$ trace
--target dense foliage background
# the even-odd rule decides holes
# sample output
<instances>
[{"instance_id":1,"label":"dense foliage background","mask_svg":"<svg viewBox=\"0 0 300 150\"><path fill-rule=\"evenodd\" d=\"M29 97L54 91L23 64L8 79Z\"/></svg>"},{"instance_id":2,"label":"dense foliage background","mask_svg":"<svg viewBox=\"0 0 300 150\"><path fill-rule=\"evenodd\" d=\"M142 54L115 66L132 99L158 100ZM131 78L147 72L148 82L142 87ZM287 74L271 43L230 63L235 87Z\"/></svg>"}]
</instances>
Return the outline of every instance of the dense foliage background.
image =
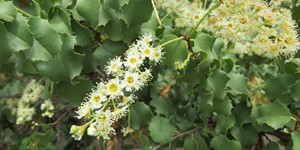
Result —
<instances>
[{"instance_id":1,"label":"dense foliage background","mask_svg":"<svg viewBox=\"0 0 300 150\"><path fill-rule=\"evenodd\" d=\"M183 149L247 149L300 149L299 113L300 109L300 54L299 50L292 58L284 56L268 57L260 56L255 54L242 56L228 51L234 43L228 41L212 32L205 30L194 30L195 26L177 27L174 21L178 15L154 5L156 1L144 0L0 0L0 126L0 149ZM81 140L77 141L72 138L70 132L71 125L83 125L87 120L75 118L76 112L86 96L98 82L102 82L109 78L105 73L104 68L108 61L116 56L122 56L127 49L139 36L151 33L154 37L154 45L164 45L163 50L164 54L162 62L151 67L153 78L146 87L136 93L137 98L126 117L113 124L117 135L111 135L110 140L98 139L84 134ZM36 110L30 121L17 123L18 102L24 95L24 89L29 82L34 80L43 87L37 100L28 105ZM298 0L291 0L286 4L275 6L289 9L296 24L300 25L300 6ZM41 106L47 98L51 100L54 110L48 108L49 114L53 113L53 117L45 117L44 110ZM228 1L217 1L204 0L198 2L207 4L204 9L210 10L216 2L219 6ZM121 129L129 125L134 132L122 137ZM166 16L163 22L158 19Z\"/></svg>"}]
</instances>

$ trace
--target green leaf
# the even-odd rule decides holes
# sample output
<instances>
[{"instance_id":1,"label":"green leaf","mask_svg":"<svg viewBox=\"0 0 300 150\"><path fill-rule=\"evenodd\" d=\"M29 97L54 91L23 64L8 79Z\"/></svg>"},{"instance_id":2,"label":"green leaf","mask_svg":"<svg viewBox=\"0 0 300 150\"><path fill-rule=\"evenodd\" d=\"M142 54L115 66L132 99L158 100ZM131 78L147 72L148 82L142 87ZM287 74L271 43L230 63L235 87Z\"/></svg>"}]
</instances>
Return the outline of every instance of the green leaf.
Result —
<instances>
[{"instance_id":1,"label":"green leaf","mask_svg":"<svg viewBox=\"0 0 300 150\"><path fill-rule=\"evenodd\" d=\"M248 82L248 77L247 79L244 75L236 73L232 73L230 74L229 75L230 79L227 83L227 87L231 88L230 89L230 92L235 95L244 94L249 95L250 91L249 93L247 82Z\"/></svg>"},{"instance_id":2,"label":"green leaf","mask_svg":"<svg viewBox=\"0 0 300 150\"><path fill-rule=\"evenodd\" d=\"M81 71L83 68L82 62L84 56L73 51L75 44L76 40L74 36L70 36L65 34L66 35L62 35L63 42L62 49L63 49L61 53L57 54L53 59L47 62L41 62L37 64L37 66L38 70L42 72L42 74L52 80L60 80L60 81L64 80L69 81L74 79L75 77L80 75Z\"/></svg>"},{"instance_id":3,"label":"green leaf","mask_svg":"<svg viewBox=\"0 0 300 150\"><path fill-rule=\"evenodd\" d=\"M195 53L196 52L202 51L211 53L211 50L213 45L214 39L210 36L209 35L204 33L200 33L196 38L194 42Z\"/></svg>"},{"instance_id":4,"label":"green leaf","mask_svg":"<svg viewBox=\"0 0 300 150\"><path fill-rule=\"evenodd\" d=\"M103 4L106 6L108 6L117 10L120 10L124 5L129 3L129 0L113 0L115 1L109 0L104 0Z\"/></svg>"},{"instance_id":5,"label":"green leaf","mask_svg":"<svg viewBox=\"0 0 300 150\"><path fill-rule=\"evenodd\" d=\"M7 33L3 22L0 21L0 44L1 42L0 47L0 68L1 66L1 65L7 61L11 55L11 53L13 50L9 44L9 42L7 38Z\"/></svg>"},{"instance_id":6,"label":"green leaf","mask_svg":"<svg viewBox=\"0 0 300 150\"><path fill-rule=\"evenodd\" d=\"M228 98L221 100L213 100L213 110L219 114L227 115L231 115L231 110L233 107L231 103L231 100Z\"/></svg>"},{"instance_id":7,"label":"green leaf","mask_svg":"<svg viewBox=\"0 0 300 150\"><path fill-rule=\"evenodd\" d=\"M71 30L70 28L71 24L70 19L71 21L70 16L67 12L63 10L58 8L58 9L53 10L55 11L54 14L49 20L50 25L58 32L61 33L63 33L71 35Z\"/></svg>"},{"instance_id":8,"label":"green leaf","mask_svg":"<svg viewBox=\"0 0 300 150\"><path fill-rule=\"evenodd\" d=\"M211 143L211 147L215 149L216 150L224 150L224 148L232 150L242 150L242 146L241 145L238 141L232 140L227 139L224 135L217 135L219 136L215 136L212 140Z\"/></svg>"},{"instance_id":9,"label":"green leaf","mask_svg":"<svg viewBox=\"0 0 300 150\"><path fill-rule=\"evenodd\" d=\"M149 129L151 137L152 137L155 142L162 143L170 141L170 140L175 134L176 128L171 124L170 123L168 119L158 116L154 116L156 117L153 117L149 125Z\"/></svg>"},{"instance_id":10,"label":"green leaf","mask_svg":"<svg viewBox=\"0 0 300 150\"><path fill-rule=\"evenodd\" d=\"M76 4L75 8L80 16L82 16L94 29L100 26L106 25L111 18L110 14L108 12L104 7L102 3L98 0L87 0L89 1L83 0L78 0Z\"/></svg>"},{"instance_id":11,"label":"green leaf","mask_svg":"<svg viewBox=\"0 0 300 150\"><path fill-rule=\"evenodd\" d=\"M299 100L300 102L300 80L299 80L292 86L291 87L291 95L294 99L294 100L298 102Z\"/></svg>"},{"instance_id":12,"label":"green leaf","mask_svg":"<svg viewBox=\"0 0 300 150\"><path fill-rule=\"evenodd\" d=\"M55 89L55 93L57 93L57 95L64 98L69 102L75 107L81 106L80 105L87 93L89 93L92 91L93 85L90 81L86 80L80 80L78 84L73 85L69 82L63 81L58 83L54 89Z\"/></svg>"},{"instance_id":13,"label":"green leaf","mask_svg":"<svg viewBox=\"0 0 300 150\"><path fill-rule=\"evenodd\" d=\"M107 40L99 47L95 50L94 55L95 59L100 65L101 69L104 69L104 66L107 65L108 61L111 59L116 58L114 57L122 55L127 48L128 47L124 44L120 42L115 42Z\"/></svg>"},{"instance_id":14,"label":"green leaf","mask_svg":"<svg viewBox=\"0 0 300 150\"><path fill-rule=\"evenodd\" d=\"M22 142L22 146L21 144L20 149L36 149L34 148L44 149L55 150L55 148L52 143L57 137L56 136L55 132L52 130L49 131L45 133L34 133L28 137L23 139Z\"/></svg>"},{"instance_id":15,"label":"green leaf","mask_svg":"<svg viewBox=\"0 0 300 150\"><path fill-rule=\"evenodd\" d=\"M27 18L23 17L21 14L17 14L16 18L13 22L5 24L6 30L7 30L7 34L9 41L10 44L14 50L18 52L18 51L23 50L30 48L33 44L33 40L32 35L29 30L29 27L27 23Z\"/></svg>"},{"instance_id":16,"label":"green leaf","mask_svg":"<svg viewBox=\"0 0 300 150\"><path fill-rule=\"evenodd\" d=\"M34 39L33 47L27 50L25 54L26 54L26 57L34 61L38 61L39 60L44 61L48 61L61 51L62 41L60 36L55 30L51 28L50 24L47 21L40 18L35 17L31 17L28 22L30 29L33 34Z\"/></svg>"},{"instance_id":17,"label":"green leaf","mask_svg":"<svg viewBox=\"0 0 300 150\"><path fill-rule=\"evenodd\" d=\"M224 99L226 93L225 92L226 83L228 82L229 78L226 73L227 72L225 72L221 70L217 70L217 71L212 74L212 75L208 77L208 81L210 85L211 85L213 89L212 90L213 98L217 100L221 100Z\"/></svg>"},{"instance_id":18,"label":"green leaf","mask_svg":"<svg viewBox=\"0 0 300 150\"><path fill-rule=\"evenodd\" d=\"M265 82L264 89L266 92L266 94L269 98L274 99L278 98L281 94L282 95L288 91L289 87L293 84L295 80L290 75L284 74L285 75L280 75L277 77L273 79L270 79Z\"/></svg>"},{"instance_id":19,"label":"green leaf","mask_svg":"<svg viewBox=\"0 0 300 150\"><path fill-rule=\"evenodd\" d=\"M258 124L264 124L264 123L268 125L276 130L283 127L284 125L290 121L291 114L288 108L279 102L277 101L274 102L270 104L265 104L257 106L255 106L252 108L252 112L250 116L257 121Z\"/></svg>"},{"instance_id":20,"label":"green leaf","mask_svg":"<svg viewBox=\"0 0 300 150\"><path fill-rule=\"evenodd\" d=\"M175 63L177 62L181 63L185 62L184 61L187 57L188 56L187 45L186 41L182 40L171 43L165 46L163 50L165 52L164 56L165 58L163 62L165 64L169 67L175 69L176 67ZM160 42L161 44L177 38L179 38L175 35L167 35L169 36L165 36Z\"/></svg>"},{"instance_id":21,"label":"green leaf","mask_svg":"<svg viewBox=\"0 0 300 150\"><path fill-rule=\"evenodd\" d=\"M153 117L151 112L150 107L143 102L136 102L130 109L130 116L131 126L135 129L139 129L143 126L148 124L150 122L149 118Z\"/></svg>"},{"instance_id":22,"label":"green leaf","mask_svg":"<svg viewBox=\"0 0 300 150\"><path fill-rule=\"evenodd\" d=\"M72 28L75 33L76 37L76 45L83 46L85 46L92 45L94 38L93 40L93 35L91 31L87 28L81 25L81 24L74 20L72 20L71 25Z\"/></svg>"},{"instance_id":23,"label":"green leaf","mask_svg":"<svg viewBox=\"0 0 300 150\"><path fill-rule=\"evenodd\" d=\"M204 138L199 135L195 134L194 133L191 137L187 137L184 142L184 146L183 144L184 149L189 150L209 150L205 141Z\"/></svg>"},{"instance_id":24,"label":"green leaf","mask_svg":"<svg viewBox=\"0 0 300 150\"><path fill-rule=\"evenodd\" d=\"M152 33L150 34L155 35L156 31L158 28L159 24L157 19L156 16L155 12L153 10L151 18L148 20L148 22L143 23L141 27L141 34L148 33Z\"/></svg>"},{"instance_id":25,"label":"green leaf","mask_svg":"<svg viewBox=\"0 0 300 150\"><path fill-rule=\"evenodd\" d=\"M0 5L0 19L5 21L8 22L12 22L15 18L17 14L17 11L14 6L12 2L2 2L1 0Z\"/></svg>"},{"instance_id":26,"label":"green leaf","mask_svg":"<svg viewBox=\"0 0 300 150\"><path fill-rule=\"evenodd\" d=\"M243 146L252 145L256 144L259 137L258 138L258 133L254 127L250 124L243 124L243 125L239 127L239 128L235 126L231 131L231 133L234 137L236 140L240 141Z\"/></svg>"},{"instance_id":27,"label":"green leaf","mask_svg":"<svg viewBox=\"0 0 300 150\"><path fill-rule=\"evenodd\" d=\"M160 96L158 97L152 98L152 101L151 99L150 105L155 107L155 112L158 114L162 114L166 116L170 116L173 112L174 108L172 101L170 99L164 98Z\"/></svg>"},{"instance_id":28,"label":"green leaf","mask_svg":"<svg viewBox=\"0 0 300 150\"><path fill-rule=\"evenodd\" d=\"M235 123L235 120L233 116L227 116L221 115L217 115L216 120L217 124L216 125L215 131L216 129L216 133L227 133L227 130L233 127Z\"/></svg>"},{"instance_id":29,"label":"green leaf","mask_svg":"<svg viewBox=\"0 0 300 150\"><path fill-rule=\"evenodd\" d=\"M293 149L296 150L300 149L300 131L297 130L291 133L291 137L293 142Z\"/></svg>"},{"instance_id":30,"label":"green leaf","mask_svg":"<svg viewBox=\"0 0 300 150\"><path fill-rule=\"evenodd\" d=\"M137 0L130 0L129 3L122 8L122 12L119 17L123 19L129 28L131 26L136 26L141 24L144 22L148 21L151 16L153 8L152 7L151 1Z\"/></svg>"}]
</instances>

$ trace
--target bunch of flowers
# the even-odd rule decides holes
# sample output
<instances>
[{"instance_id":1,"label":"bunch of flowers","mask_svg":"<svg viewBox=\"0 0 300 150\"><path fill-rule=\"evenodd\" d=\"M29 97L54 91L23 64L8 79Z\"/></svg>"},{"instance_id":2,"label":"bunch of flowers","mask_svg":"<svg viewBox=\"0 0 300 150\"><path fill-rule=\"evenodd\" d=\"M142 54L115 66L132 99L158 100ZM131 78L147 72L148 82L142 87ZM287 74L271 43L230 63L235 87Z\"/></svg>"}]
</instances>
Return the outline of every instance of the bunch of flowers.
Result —
<instances>
[{"instance_id":1,"label":"bunch of flowers","mask_svg":"<svg viewBox=\"0 0 300 150\"><path fill-rule=\"evenodd\" d=\"M264 1L249 0L245 1L239 0L227 0L212 12L207 22L208 30L216 34L217 37L222 37L230 42L234 43L233 52L243 55L244 54L250 55L254 54L261 55L271 58L279 56L279 55L290 56L294 55L300 46L296 28L296 23L292 20L290 11L284 8L280 8L276 7L280 2L271 1L269 4Z\"/></svg>"},{"instance_id":2,"label":"bunch of flowers","mask_svg":"<svg viewBox=\"0 0 300 150\"><path fill-rule=\"evenodd\" d=\"M127 114L132 103L134 103L135 96L134 95L135 91L141 89L152 77L150 68L147 68L143 65L147 62L154 62L155 64L160 62L163 54L161 46L154 47L153 42L153 36L150 34L145 34L129 47L129 48L125 53L124 59L117 57L109 61L105 68L106 73L111 77L108 81L104 81L97 84L91 93L87 96L77 112L77 119L86 119L90 121L81 126L72 125L70 133L76 140L80 140L87 129L87 134L90 136L94 136L98 138L102 138L105 140L109 140L111 135L115 134L115 130L112 125ZM124 135L133 131L130 127L123 128L122 131Z\"/></svg>"},{"instance_id":3,"label":"bunch of flowers","mask_svg":"<svg viewBox=\"0 0 300 150\"><path fill-rule=\"evenodd\" d=\"M18 125L23 124L32 120L33 116L36 112L36 108L34 108L38 105L37 101L41 98L40 97L44 89L44 86L39 83L35 80L33 79L26 85L22 92L22 95L20 99L9 99L7 102L12 114L16 115L16 124ZM53 114L54 106L50 100L46 100L42 105L41 103L41 108L42 112L44 110L45 112L41 115L44 117L46 116L50 118L54 115Z\"/></svg>"},{"instance_id":4,"label":"bunch of flowers","mask_svg":"<svg viewBox=\"0 0 300 150\"><path fill-rule=\"evenodd\" d=\"M232 52L242 55L252 55L254 54L271 58L277 57L281 55L286 56L293 56L299 48L300 44L296 28L296 24L291 17L291 13L290 10L278 6L288 1L277 0L273 0L268 3L262 0L221 0L221 4L219 1L215 1L208 7L198 1L188 2L190 1L183 1L183 3L177 3L180 8L173 10L177 17L175 17L175 26L179 28L190 27L196 27L200 20L202 24L197 27L198 32L203 30L213 32L214 36L223 38L227 44L232 43L228 49ZM158 1L157 4L159 8L167 10L173 9L174 5L167 5L166 2L162 2Z\"/></svg>"}]
</instances>

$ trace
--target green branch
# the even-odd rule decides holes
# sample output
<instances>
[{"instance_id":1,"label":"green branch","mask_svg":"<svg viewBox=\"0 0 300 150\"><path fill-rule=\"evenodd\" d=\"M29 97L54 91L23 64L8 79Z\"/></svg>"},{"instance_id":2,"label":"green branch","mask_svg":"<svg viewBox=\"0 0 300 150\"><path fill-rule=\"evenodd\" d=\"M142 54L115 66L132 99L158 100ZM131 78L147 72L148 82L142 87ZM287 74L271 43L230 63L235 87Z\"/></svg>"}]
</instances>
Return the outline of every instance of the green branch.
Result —
<instances>
[{"instance_id":1,"label":"green branch","mask_svg":"<svg viewBox=\"0 0 300 150\"><path fill-rule=\"evenodd\" d=\"M175 42L179 40L186 39L184 38L186 37L183 36L179 37L175 39L168 41L160 45L162 47L171 43Z\"/></svg>"}]
</instances>

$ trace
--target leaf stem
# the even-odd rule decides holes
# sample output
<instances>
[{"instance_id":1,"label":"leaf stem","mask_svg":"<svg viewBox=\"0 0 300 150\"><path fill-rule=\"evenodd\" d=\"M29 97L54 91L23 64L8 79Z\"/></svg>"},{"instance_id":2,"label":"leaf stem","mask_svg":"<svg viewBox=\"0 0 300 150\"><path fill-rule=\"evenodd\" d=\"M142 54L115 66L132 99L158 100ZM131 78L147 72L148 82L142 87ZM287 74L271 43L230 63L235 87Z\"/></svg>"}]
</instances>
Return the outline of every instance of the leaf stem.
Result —
<instances>
[{"instance_id":1,"label":"leaf stem","mask_svg":"<svg viewBox=\"0 0 300 150\"><path fill-rule=\"evenodd\" d=\"M209 14L221 4L218 0L217 3L209 9L206 13L201 19L191 31L189 34L189 37L191 37L195 31L200 25Z\"/></svg>"},{"instance_id":2,"label":"leaf stem","mask_svg":"<svg viewBox=\"0 0 300 150\"><path fill-rule=\"evenodd\" d=\"M154 0L151 0L152 5L157 19L160 26L162 26L161 20L160 20L158 12L155 5Z\"/></svg>"},{"instance_id":3,"label":"leaf stem","mask_svg":"<svg viewBox=\"0 0 300 150\"><path fill-rule=\"evenodd\" d=\"M185 39L185 37L183 36L176 38L172 40L166 42L160 45L162 47L171 43L175 42L179 40Z\"/></svg>"},{"instance_id":4,"label":"leaf stem","mask_svg":"<svg viewBox=\"0 0 300 150\"><path fill-rule=\"evenodd\" d=\"M186 135L191 134L201 129L201 127L196 127L198 128L195 128L191 130L184 132L181 133L177 135L170 139L170 141L168 143L172 143L171 142L177 139ZM166 144L167 144L167 143L164 143L160 144L153 148L153 150L157 150L158 149L162 146Z\"/></svg>"},{"instance_id":5,"label":"leaf stem","mask_svg":"<svg viewBox=\"0 0 300 150\"><path fill-rule=\"evenodd\" d=\"M164 16L161 20L162 23L172 12L173 12L183 4L184 0L182 0L179 5L174 8Z\"/></svg>"},{"instance_id":6,"label":"leaf stem","mask_svg":"<svg viewBox=\"0 0 300 150\"><path fill-rule=\"evenodd\" d=\"M32 15L26 12L19 8L15 6L14 6L18 12L22 13L24 16L28 17L32 17Z\"/></svg>"}]
</instances>

